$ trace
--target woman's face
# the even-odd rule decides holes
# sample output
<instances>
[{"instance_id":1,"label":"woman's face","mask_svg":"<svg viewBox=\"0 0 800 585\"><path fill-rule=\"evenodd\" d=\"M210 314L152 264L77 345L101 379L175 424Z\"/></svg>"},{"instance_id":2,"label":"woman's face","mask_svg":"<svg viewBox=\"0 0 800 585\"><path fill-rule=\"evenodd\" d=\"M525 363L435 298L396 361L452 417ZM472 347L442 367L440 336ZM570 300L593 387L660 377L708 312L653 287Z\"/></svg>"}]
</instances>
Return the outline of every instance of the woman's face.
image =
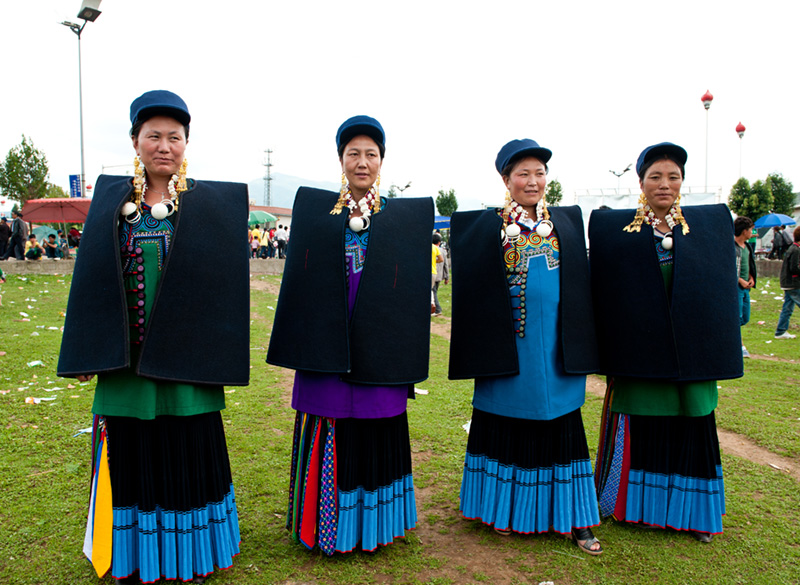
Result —
<instances>
[{"instance_id":1,"label":"woman's face","mask_svg":"<svg viewBox=\"0 0 800 585\"><path fill-rule=\"evenodd\" d=\"M138 136L133 137L133 145L136 152L140 157L149 176L154 177L168 177L177 173L183 161L187 142L183 125L175 119L164 116L156 116L145 121L140 130Z\"/></svg>"},{"instance_id":2,"label":"woman's face","mask_svg":"<svg viewBox=\"0 0 800 585\"><path fill-rule=\"evenodd\" d=\"M362 135L355 137L348 143L343 152L341 161L342 169L349 184L352 193L355 199L359 199L365 195L369 189L376 181L380 173L382 162L379 148L376 142L367 136Z\"/></svg>"},{"instance_id":3,"label":"woman's face","mask_svg":"<svg viewBox=\"0 0 800 585\"><path fill-rule=\"evenodd\" d=\"M526 209L532 217L534 208L545 193L546 179L546 165L538 159L533 157L526 157L515 163L509 176L504 176L503 179L512 199Z\"/></svg>"},{"instance_id":4,"label":"woman's face","mask_svg":"<svg viewBox=\"0 0 800 585\"><path fill-rule=\"evenodd\" d=\"M676 163L668 159L662 159L654 163L646 170L644 178L640 180L640 186L648 203L656 214L662 215L669 211L679 195L683 179L680 168Z\"/></svg>"}]
</instances>

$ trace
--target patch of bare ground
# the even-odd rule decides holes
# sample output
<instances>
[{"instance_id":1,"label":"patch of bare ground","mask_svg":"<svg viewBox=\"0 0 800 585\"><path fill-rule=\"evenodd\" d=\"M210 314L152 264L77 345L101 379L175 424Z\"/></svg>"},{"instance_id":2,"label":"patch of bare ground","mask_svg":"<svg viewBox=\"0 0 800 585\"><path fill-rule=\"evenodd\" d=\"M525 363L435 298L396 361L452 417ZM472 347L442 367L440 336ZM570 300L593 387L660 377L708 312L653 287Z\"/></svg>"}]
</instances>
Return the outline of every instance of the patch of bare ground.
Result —
<instances>
[{"instance_id":1,"label":"patch of bare ground","mask_svg":"<svg viewBox=\"0 0 800 585\"><path fill-rule=\"evenodd\" d=\"M796 363L796 360L777 357L772 355L767 355L755 354L751 353L750 356L751 359L782 362L791 363Z\"/></svg>"},{"instance_id":2,"label":"patch of bare ground","mask_svg":"<svg viewBox=\"0 0 800 585\"><path fill-rule=\"evenodd\" d=\"M519 569L506 561L515 554L501 547L506 537L497 536L497 546L487 545L481 537L480 533L468 530L469 521L462 520L445 528L441 522L428 522L426 518L434 515L440 518L460 517L460 512L447 505L431 505L431 500L434 492L432 486L415 490L417 505L420 516L415 533L427 555L446 560L440 567L421 571L415 575L416 579L424 583L431 582L435 579L448 580L454 583L478 583L473 576L478 574L491 575L491 582L496 584L510 583L519 578Z\"/></svg>"},{"instance_id":3,"label":"patch of bare ground","mask_svg":"<svg viewBox=\"0 0 800 585\"><path fill-rule=\"evenodd\" d=\"M250 283L250 288L256 290L265 291L269 293L273 294L277 296L280 291L280 286L271 280L267 279L263 280L261 279L251 278Z\"/></svg>"},{"instance_id":4,"label":"patch of bare ground","mask_svg":"<svg viewBox=\"0 0 800 585\"><path fill-rule=\"evenodd\" d=\"M777 455L759 446L747 437L743 435L719 428L717 430L721 449L726 453L734 455L760 465L764 465L781 472L790 474L795 479L800 481L800 464L793 459ZM588 376L587 381L587 392L600 397L604 397L606 388L605 380L597 376Z\"/></svg>"},{"instance_id":5,"label":"patch of bare ground","mask_svg":"<svg viewBox=\"0 0 800 585\"><path fill-rule=\"evenodd\" d=\"M440 315L431 317L431 332L449 341L451 333L451 319Z\"/></svg>"}]
</instances>

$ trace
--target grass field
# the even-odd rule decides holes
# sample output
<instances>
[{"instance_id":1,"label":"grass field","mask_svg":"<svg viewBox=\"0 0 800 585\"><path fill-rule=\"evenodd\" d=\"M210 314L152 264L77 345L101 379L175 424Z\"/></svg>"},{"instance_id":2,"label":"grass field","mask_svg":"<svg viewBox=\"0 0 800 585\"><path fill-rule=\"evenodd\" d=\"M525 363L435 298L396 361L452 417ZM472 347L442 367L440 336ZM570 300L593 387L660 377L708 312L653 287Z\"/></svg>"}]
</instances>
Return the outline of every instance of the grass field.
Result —
<instances>
[{"instance_id":1,"label":"grass field","mask_svg":"<svg viewBox=\"0 0 800 585\"><path fill-rule=\"evenodd\" d=\"M471 382L446 380L448 342L439 334L432 335L430 379L418 386L430 391L410 403L409 412L419 524L406 538L372 556L354 554L327 558L291 543L284 528L293 415L290 405L291 373L264 363L280 279L276 277L253 277L250 387L228 389L225 423L240 516L242 551L231 570L215 573L208 584L429 584L484 583L535 584L546 581L562 584L800 583L800 484L787 473L723 453L727 502L725 533L706 546L678 533L641 530L606 521L596 531L607 552L599 559L581 555L572 543L554 536L501 537L479 523L462 520L458 512L458 495L466 437L462 425L470 418ZM1 288L0 355L0 584L99 583L81 552L86 514L90 465L89 435L75 433L91 424L92 383L82 384L54 376L70 276L11 276ZM718 426L739 433L765 449L800 463L800 340L772 341L781 302L773 297L782 295L775 280L763 280L754 295L752 322L742 330L749 352L766 357L747 361L745 378L721 382ZM583 413L591 452L596 449L602 400L589 394ZM441 288L445 315L449 314L449 287ZM800 314L794 315L791 331L799 334ZM26 398L54 398L27 405Z\"/></svg>"}]
</instances>

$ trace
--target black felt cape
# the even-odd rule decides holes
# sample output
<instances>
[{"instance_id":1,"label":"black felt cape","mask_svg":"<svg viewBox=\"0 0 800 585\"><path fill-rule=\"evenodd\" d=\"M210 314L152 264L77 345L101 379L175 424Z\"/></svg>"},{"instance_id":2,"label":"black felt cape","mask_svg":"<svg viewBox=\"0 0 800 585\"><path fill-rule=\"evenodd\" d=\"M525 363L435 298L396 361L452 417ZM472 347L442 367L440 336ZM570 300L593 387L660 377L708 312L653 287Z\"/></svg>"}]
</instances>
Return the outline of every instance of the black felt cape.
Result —
<instances>
[{"instance_id":1,"label":"black felt cape","mask_svg":"<svg viewBox=\"0 0 800 585\"><path fill-rule=\"evenodd\" d=\"M348 317L344 239L348 216L347 209L337 215L330 214L339 196L334 192L302 187L297 192L293 209L291 237L267 358L268 363L292 369L340 374L343 380L354 383L378 385L405 385L425 380L428 374L431 290L431 237L433 229L433 203L431 198L387 199L385 209L371 217L369 244L352 316Z\"/></svg>"},{"instance_id":2,"label":"black felt cape","mask_svg":"<svg viewBox=\"0 0 800 585\"><path fill-rule=\"evenodd\" d=\"M131 177L99 176L87 219L73 276L57 374L67 377L115 371L133 366L137 375L153 379L201 384L247 385L249 377L249 277L247 236L248 194L245 184L198 181L180 196L171 249L166 259L138 362L131 365L127 303L121 266L118 224L122 205L129 199L133 187Z\"/></svg>"},{"instance_id":3,"label":"black felt cape","mask_svg":"<svg viewBox=\"0 0 800 585\"><path fill-rule=\"evenodd\" d=\"M622 230L633 220L635 210L597 210L592 213L589 226L590 259L602 374L684 381L700 381L741 377L743 373L734 246L731 213L725 205L685 206L682 210L690 230L685 236L679 227L673 230L674 271L671 298L665 288L653 240L653 229L644 223L640 232L629 233Z\"/></svg>"},{"instance_id":4,"label":"black felt cape","mask_svg":"<svg viewBox=\"0 0 800 585\"><path fill-rule=\"evenodd\" d=\"M457 212L451 218L451 270L453 287L452 294L452 321L449 378L456 379L519 374L519 368L510 295L505 269L504 253L500 234L502 219L494 209L480 211ZM567 374L587 374L598 370L598 357L583 222L579 206L548 208L560 246L560 295L559 314L561 347L564 369Z\"/></svg>"}]
</instances>

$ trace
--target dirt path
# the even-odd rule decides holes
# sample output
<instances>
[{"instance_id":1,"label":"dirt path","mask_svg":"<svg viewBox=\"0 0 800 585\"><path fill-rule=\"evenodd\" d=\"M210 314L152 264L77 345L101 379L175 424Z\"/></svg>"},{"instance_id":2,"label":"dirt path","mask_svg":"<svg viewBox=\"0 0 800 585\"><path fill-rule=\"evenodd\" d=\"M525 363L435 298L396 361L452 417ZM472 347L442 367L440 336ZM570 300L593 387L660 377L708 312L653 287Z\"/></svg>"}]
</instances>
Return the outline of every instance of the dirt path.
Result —
<instances>
[{"instance_id":1,"label":"dirt path","mask_svg":"<svg viewBox=\"0 0 800 585\"><path fill-rule=\"evenodd\" d=\"M778 471L789 474L795 479L800 481L800 464L793 459L775 454L759 446L747 437L737 433L718 428L718 434L721 448L725 453L734 455L760 465L767 466ZM436 317L432 322L431 329L432 333L450 340L450 318ZM587 376L587 392L602 398L605 394L605 381L597 376ZM780 361L793 362L793 360L787 360L771 356L753 355L754 358L772 361Z\"/></svg>"}]
</instances>

